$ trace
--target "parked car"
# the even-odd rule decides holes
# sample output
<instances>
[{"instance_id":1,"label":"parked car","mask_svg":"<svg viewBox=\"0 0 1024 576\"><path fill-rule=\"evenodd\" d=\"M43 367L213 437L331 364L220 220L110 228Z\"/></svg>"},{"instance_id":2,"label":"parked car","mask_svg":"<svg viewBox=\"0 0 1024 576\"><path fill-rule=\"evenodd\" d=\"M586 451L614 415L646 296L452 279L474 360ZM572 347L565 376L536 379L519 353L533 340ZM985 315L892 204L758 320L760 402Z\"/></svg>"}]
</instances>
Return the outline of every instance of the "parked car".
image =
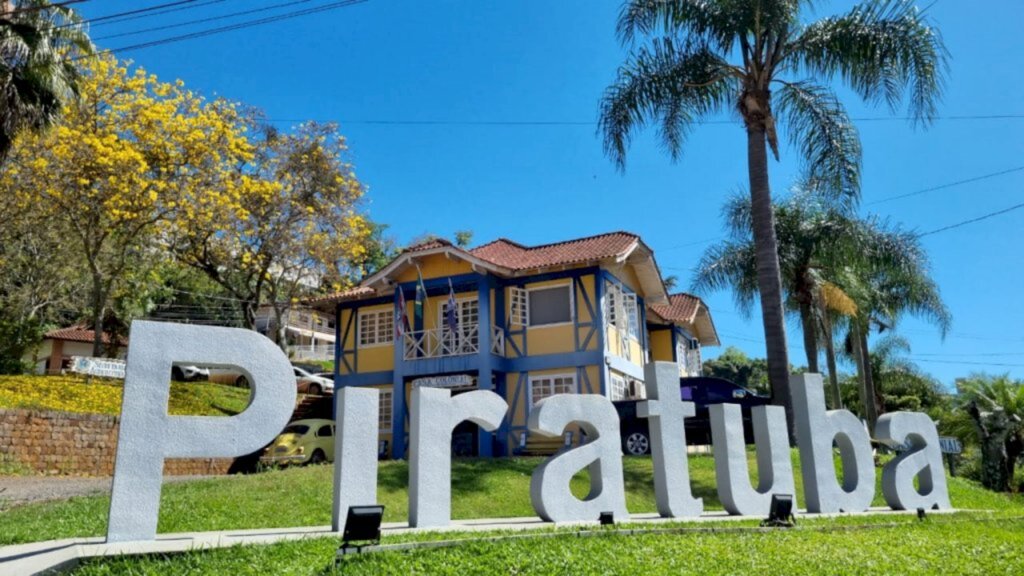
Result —
<instances>
[{"instance_id":1,"label":"parked car","mask_svg":"<svg viewBox=\"0 0 1024 576\"><path fill-rule=\"evenodd\" d=\"M171 377L173 381L184 382L188 382L202 380L208 380L210 376L210 370L207 368L203 368L193 365L172 365Z\"/></svg>"},{"instance_id":2,"label":"parked car","mask_svg":"<svg viewBox=\"0 0 1024 576\"><path fill-rule=\"evenodd\" d=\"M334 383L333 378L328 378L313 374L302 368L293 365L293 371L296 377L297 389L299 393L314 395L321 395L326 392L333 393L334 389Z\"/></svg>"},{"instance_id":3,"label":"parked car","mask_svg":"<svg viewBox=\"0 0 1024 576\"><path fill-rule=\"evenodd\" d=\"M305 419L291 422L285 428L264 451L260 458L260 463L266 465L317 464L325 462L333 462L335 426L334 421L326 419Z\"/></svg>"},{"instance_id":4,"label":"parked car","mask_svg":"<svg viewBox=\"0 0 1024 576\"><path fill-rule=\"evenodd\" d=\"M751 413L751 407L769 404L771 399L724 379L707 377L680 378L680 395L682 400L695 402L696 408L696 415L684 421L688 445L705 445L711 443L711 427L708 407L713 404L730 403L741 405L746 441L750 444L753 440ZM623 450L627 455L644 455L650 452L650 435L647 419L638 417L636 410L637 400L627 400L614 403L620 418L620 427Z\"/></svg>"}]
</instances>

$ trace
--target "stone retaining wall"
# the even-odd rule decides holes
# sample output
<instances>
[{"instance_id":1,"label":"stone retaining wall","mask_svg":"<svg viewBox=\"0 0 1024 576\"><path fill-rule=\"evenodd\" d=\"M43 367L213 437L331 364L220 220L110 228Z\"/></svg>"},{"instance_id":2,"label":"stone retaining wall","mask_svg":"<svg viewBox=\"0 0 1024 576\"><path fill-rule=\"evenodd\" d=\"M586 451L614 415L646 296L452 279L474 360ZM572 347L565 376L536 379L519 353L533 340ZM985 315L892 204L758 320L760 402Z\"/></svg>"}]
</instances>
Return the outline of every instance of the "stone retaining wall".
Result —
<instances>
[{"instance_id":1,"label":"stone retaining wall","mask_svg":"<svg viewBox=\"0 0 1024 576\"><path fill-rule=\"evenodd\" d=\"M109 476L113 474L119 420L117 416L34 410L0 409L0 457L10 466L24 468L43 474L59 475ZM201 459L175 459L166 461L163 473L171 475L193 475L226 474L233 459Z\"/></svg>"}]
</instances>

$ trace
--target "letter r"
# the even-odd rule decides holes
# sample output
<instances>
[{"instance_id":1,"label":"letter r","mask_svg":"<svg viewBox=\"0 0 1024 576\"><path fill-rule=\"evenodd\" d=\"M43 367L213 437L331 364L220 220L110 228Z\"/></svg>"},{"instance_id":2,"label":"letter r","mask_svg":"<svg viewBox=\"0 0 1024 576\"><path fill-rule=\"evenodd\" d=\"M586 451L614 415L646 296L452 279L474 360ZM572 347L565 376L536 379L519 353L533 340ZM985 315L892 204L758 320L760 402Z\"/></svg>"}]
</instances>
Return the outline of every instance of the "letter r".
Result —
<instances>
[{"instance_id":1,"label":"letter r","mask_svg":"<svg viewBox=\"0 0 1024 576\"><path fill-rule=\"evenodd\" d=\"M293 411L296 398L295 380L287 357L267 338L250 330L141 321L134 321L131 327L107 538L108 542L153 540L156 534L164 459L169 458L235 457L254 452L272 440L286 425ZM229 417L189 416L168 416L171 368L173 362L185 362L240 370L251 384L251 403L241 414Z\"/></svg>"}]
</instances>

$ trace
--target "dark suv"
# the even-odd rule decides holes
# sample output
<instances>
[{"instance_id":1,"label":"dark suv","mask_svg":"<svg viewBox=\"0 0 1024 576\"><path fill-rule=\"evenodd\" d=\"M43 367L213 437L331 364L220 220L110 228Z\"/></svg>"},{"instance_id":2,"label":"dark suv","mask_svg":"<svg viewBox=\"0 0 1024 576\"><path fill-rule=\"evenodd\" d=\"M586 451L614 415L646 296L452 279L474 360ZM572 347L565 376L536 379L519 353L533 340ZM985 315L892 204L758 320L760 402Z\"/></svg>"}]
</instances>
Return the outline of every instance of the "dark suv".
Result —
<instances>
[{"instance_id":1,"label":"dark suv","mask_svg":"<svg viewBox=\"0 0 1024 576\"><path fill-rule=\"evenodd\" d=\"M770 404L770 398L760 395L727 380L708 377L680 378L680 394L682 400L695 402L696 406L696 415L685 420L687 445L706 445L711 443L711 433L708 406L715 404L728 403L739 404L742 410L746 441L750 444L753 440L750 407ZM619 415L623 450L628 455L644 455L650 452L650 436L647 418L638 418L636 410L638 400L627 400L613 403Z\"/></svg>"}]
</instances>

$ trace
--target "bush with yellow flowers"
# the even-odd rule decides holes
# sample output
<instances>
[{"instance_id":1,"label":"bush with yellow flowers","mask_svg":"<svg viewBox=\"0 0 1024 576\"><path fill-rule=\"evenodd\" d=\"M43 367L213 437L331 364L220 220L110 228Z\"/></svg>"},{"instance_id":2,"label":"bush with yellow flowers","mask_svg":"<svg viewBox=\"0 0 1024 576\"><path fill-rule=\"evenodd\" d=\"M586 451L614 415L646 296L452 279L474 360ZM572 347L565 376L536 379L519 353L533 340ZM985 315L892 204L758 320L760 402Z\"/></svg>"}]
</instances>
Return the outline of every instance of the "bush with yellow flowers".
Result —
<instances>
[{"instance_id":1,"label":"bush with yellow flowers","mask_svg":"<svg viewBox=\"0 0 1024 576\"><path fill-rule=\"evenodd\" d=\"M123 381L95 378L87 379L81 376L47 376L19 375L15 376L0 376L0 409L27 409L120 415L121 409ZM233 415L243 410L249 403L249 390L209 383L184 383L174 382L171 386L169 413L177 415Z\"/></svg>"}]
</instances>

